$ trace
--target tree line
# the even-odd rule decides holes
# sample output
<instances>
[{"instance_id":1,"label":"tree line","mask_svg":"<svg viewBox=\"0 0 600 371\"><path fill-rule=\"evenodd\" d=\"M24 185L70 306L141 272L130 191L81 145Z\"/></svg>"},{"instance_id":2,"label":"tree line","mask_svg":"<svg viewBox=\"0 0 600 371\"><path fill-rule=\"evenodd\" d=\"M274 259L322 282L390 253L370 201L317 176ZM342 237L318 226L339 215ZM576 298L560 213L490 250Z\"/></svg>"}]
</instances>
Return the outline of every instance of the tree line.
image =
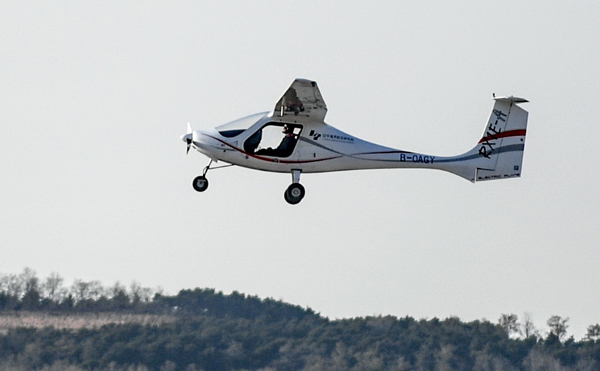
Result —
<instances>
[{"instance_id":1,"label":"tree line","mask_svg":"<svg viewBox=\"0 0 600 371\"><path fill-rule=\"evenodd\" d=\"M235 291L228 295L210 288L181 290L176 296L165 295L160 288L154 290L143 286L134 281L128 287L118 282L105 288L99 281L85 281L77 279L68 288L64 284L64 280L58 273L53 273L43 281L39 279L33 270L26 268L21 274L0 274L0 312L19 311L40 311L52 313L119 312L175 315L181 317L188 315L208 315L212 317L224 317L228 316L251 319L260 317L277 319L302 318L306 316L317 316L312 309L284 303L270 298L262 299L257 296L248 296Z\"/></svg>"},{"instance_id":2,"label":"tree line","mask_svg":"<svg viewBox=\"0 0 600 371\"><path fill-rule=\"evenodd\" d=\"M561 370L600 370L600 328L598 324L589 326L586 336L578 341L568 334L568 318L553 315L546 323L548 329L542 332L535 327L530 315L502 314L496 323L485 320L464 322L455 317L444 319L415 319L411 317L377 316L336 320L325 318L310 309L270 299L264 299L235 292L227 294L210 289L181 290L177 295L166 295L159 290L149 290L134 282L128 288L118 283L105 288L98 281L86 282L77 279L69 288L57 273L43 280L38 279L32 270L26 268L20 275L0 274L0 313L42 312L51 315L74 315L107 312L167 314L176 319L156 325L145 325L137 323L109 324L98 328L60 329L49 327L17 327L0 332L0 370L141 370L264 370L508 370Z\"/></svg>"},{"instance_id":3,"label":"tree line","mask_svg":"<svg viewBox=\"0 0 600 371\"><path fill-rule=\"evenodd\" d=\"M40 280L32 269L26 267L21 274L0 274L0 310L47 310L60 311L89 310L112 311L116 310L133 309L139 305L151 303L154 295L160 294L160 290L153 290L142 286L136 282L132 282L129 289L117 281L113 286L105 287L98 281L85 281L77 279L69 287L65 287L64 279L57 273L53 273L45 279Z\"/></svg>"}]
</instances>

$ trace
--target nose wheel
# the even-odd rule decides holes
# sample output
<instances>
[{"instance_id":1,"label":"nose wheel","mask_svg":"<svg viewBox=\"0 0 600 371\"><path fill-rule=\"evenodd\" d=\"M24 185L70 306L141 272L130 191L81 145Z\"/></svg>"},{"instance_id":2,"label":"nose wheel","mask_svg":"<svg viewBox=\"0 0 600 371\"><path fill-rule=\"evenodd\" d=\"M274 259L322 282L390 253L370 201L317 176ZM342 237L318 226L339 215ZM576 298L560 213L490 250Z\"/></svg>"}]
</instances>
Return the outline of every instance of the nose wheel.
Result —
<instances>
[{"instance_id":1,"label":"nose wheel","mask_svg":"<svg viewBox=\"0 0 600 371\"><path fill-rule=\"evenodd\" d=\"M193 180L192 185L194 189L198 192L204 192L208 187L208 181L206 177L208 170L214 169L218 169L233 166L233 164L223 165L225 166L219 166L211 168L211 166L213 162L212 158L209 163L204 169L202 175L198 176Z\"/></svg>"},{"instance_id":2,"label":"nose wheel","mask_svg":"<svg viewBox=\"0 0 600 371\"><path fill-rule=\"evenodd\" d=\"M202 175L195 178L194 179L192 183L193 188L198 192L203 192L207 189L209 184L207 178L203 175Z\"/></svg>"}]
</instances>

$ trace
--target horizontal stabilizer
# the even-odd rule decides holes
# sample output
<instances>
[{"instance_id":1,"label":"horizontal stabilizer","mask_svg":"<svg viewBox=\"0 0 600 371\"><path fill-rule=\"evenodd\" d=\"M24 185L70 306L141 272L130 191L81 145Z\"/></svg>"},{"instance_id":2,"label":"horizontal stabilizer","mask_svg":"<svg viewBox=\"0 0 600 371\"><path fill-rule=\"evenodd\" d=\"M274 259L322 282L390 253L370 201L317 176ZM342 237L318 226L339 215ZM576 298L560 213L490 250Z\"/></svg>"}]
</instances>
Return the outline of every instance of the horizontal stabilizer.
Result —
<instances>
[{"instance_id":1,"label":"horizontal stabilizer","mask_svg":"<svg viewBox=\"0 0 600 371\"><path fill-rule=\"evenodd\" d=\"M528 100L523 98L511 96L507 97L494 97L494 100L499 101L505 101L511 103L525 103L529 102Z\"/></svg>"}]
</instances>

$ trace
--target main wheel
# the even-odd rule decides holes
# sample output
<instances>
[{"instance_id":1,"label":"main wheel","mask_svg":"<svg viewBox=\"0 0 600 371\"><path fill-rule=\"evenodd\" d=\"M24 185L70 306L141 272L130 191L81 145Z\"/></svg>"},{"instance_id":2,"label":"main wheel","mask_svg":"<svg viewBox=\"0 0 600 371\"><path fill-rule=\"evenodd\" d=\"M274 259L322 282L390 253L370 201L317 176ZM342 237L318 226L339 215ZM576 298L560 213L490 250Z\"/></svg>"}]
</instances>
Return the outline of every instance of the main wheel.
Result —
<instances>
[{"instance_id":1,"label":"main wheel","mask_svg":"<svg viewBox=\"0 0 600 371\"><path fill-rule=\"evenodd\" d=\"M290 204L294 205L299 203L303 198L305 195L305 191L304 187L300 184L298 183L294 183L289 186L285 192L284 195L285 200Z\"/></svg>"},{"instance_id":2,"label":"main wheel","mask_svg":"<svg viewBox=\"0 0 600 371\"><path fill-rule=\"evenodd\" d=\"M193 187L196 191L201 192L205 191L208 187L209 183L205 176L199 176L194 179L192 183Z\"/></svg>"}]
</instances>

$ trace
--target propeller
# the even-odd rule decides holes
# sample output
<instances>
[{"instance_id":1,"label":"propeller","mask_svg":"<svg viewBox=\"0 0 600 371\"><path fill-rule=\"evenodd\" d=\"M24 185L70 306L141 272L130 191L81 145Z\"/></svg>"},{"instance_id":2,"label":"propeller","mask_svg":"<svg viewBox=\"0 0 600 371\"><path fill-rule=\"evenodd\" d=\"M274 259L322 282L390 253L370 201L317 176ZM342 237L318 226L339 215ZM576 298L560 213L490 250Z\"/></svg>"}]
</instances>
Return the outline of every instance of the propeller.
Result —
<instances>
[{"instance_id":1,"label":"propeller","mask_svg":"<svg viewBox=\"0 0 600 371\"><path fill-rule=\"evenodd\" d=\"M186 138L187 147L186 151L186 155L190 153L189 152L191 146L191 142L192 142L191 138Z\"/></svg>"},{"instance_id":2,"label":"propeller","mask_svg":"<svg viewBox=\"0 0 600 371\"><path fill-rule=\"evenodd\" d=\"M186 155L190 153L189 152L191 145L193 141L193 131L189 122L187 124L187 134L183 136L182 137L182 138L186 143L187 144Z\"/></svg>"}]
</instances>

